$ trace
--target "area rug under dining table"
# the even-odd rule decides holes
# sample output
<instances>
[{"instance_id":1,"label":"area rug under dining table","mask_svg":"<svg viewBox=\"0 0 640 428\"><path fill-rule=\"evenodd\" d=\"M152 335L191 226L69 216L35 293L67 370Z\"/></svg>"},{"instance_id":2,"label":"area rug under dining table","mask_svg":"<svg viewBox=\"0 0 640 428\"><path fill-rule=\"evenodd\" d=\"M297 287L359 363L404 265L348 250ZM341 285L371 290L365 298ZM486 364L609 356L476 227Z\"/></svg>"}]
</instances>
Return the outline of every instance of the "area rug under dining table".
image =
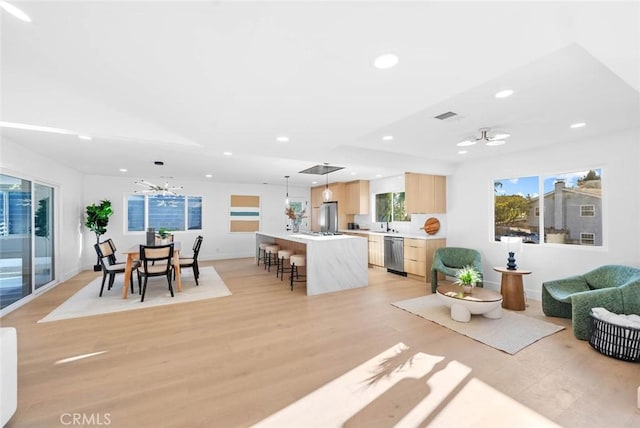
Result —
<instances>
[{"instance_id":1,"label":"area rug under dining table","mask_svg":"<svg viewBox=\"0 0 640 428\"><path fill-rule=\"evenodd\" d=\"M186 270L182 271L183 292L177 292L174 283L174 297L172 298L169 292L166 279L162 277L150 278L148 284L144 303L140 301L140 295L132 292L127 299L122 299L123 275L116 276L115 282L111 290L105 290L102 297L99 297L100 286L103 276L98 276L38 322L46 322L146 308L211 299L231 295L231 293L224 282L213 267L208 266L200 268L199 286L196 286L192 270ZM137 292L137 280L133 285Z\"/></svg>"},{"instance_id":2,"label":"area rug under dining table","mask_svg":"<svg viewBox=\"0 0 640 428\"><path fill-rule=\"evenodd\" d=\"M545 337L562 330L564 327L506 310L502 310L502 319L492 319L486 318L481 315L473 315L470 322L458 322L451 319L450 308L443 304L435 293L428 295L392 303L396 307L450 329L454 331L497 349L513 355L528 346Z\"/></svg>"}]
</instances>

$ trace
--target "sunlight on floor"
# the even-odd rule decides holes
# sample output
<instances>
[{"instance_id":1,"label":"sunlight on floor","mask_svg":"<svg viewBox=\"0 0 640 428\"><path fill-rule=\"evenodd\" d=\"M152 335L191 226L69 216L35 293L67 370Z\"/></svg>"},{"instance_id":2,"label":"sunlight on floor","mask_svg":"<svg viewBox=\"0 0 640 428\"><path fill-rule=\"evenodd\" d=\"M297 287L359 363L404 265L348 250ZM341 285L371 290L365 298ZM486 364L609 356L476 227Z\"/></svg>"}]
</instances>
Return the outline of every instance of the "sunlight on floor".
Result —
<instances>
[{"instance_id":1,"label":"sunlight on floor","mask_svg":"<svg viewBox=\"0 0 640 428\"><path fill-rule=\"evenodd\" d=\"M471 376L472 369L454 360L447 361L445 357L412 352L406 345L399 343L255 425L257 427L293 427L302 425L306 427L393 426L428 426L555 427L559 426L514 400Z\"/></svg>"},{"instance_id":2,"label":"sunlight on floor","mask_svg":"<svg viewBox=\"0 0 640 428\"><path fill-rule=\"evenodd\" d=\"M92 353L79 355L59 360L54 363L54 365L63 364L80 360L84 359L103 354L104 353L109 352L105 350L106 351L101 351Z\"/></svg>"}]
</instances>

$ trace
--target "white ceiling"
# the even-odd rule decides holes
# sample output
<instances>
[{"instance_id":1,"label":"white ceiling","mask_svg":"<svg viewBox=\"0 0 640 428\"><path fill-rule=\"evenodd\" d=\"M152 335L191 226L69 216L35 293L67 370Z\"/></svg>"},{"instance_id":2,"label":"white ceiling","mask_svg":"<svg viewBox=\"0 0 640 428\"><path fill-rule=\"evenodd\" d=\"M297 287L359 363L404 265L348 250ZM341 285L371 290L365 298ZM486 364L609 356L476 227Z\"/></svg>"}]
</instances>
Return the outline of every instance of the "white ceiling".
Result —
<instances>
[{"instance_id":1,"label":"white ceiling","mask_svg":"<svg viewBox=\"0 0 640 428\"><path fill-rule=\"evenodd\" d=\"M214 181L283 184L285 175L292 175L290 184L308 186L313 178L323 182L324 178L296 173L324 161L347 168L329 175L332 182L388 176L406 171L448 173L459 163L640 127L640 2L383 2L75 1L14 2L33 19L29 25L1 12L1 120L64 129L93 136L93 141L81 141L75 136L2 128L2 136L86 173L158 181L160 176L172 176L172 184L205 180L208 172ZM471 146L467 155L459 155L456 143L485 126L511 133L508 144L499 147ZM371 67L376 54L395 52L401 60L394 69L380 70ZM507 87L516 91L509 99L496 99L493 94ZM433 117L449 110L459 117L441 122ZM588 126L572 131L570 123L585 121ZM279 135L289 135L288 143L275 142ZM392 143L380 140L386 134L395 135ZM155 159L165 161L163 168L152 165Z\"/></svg>"}]
</instances>

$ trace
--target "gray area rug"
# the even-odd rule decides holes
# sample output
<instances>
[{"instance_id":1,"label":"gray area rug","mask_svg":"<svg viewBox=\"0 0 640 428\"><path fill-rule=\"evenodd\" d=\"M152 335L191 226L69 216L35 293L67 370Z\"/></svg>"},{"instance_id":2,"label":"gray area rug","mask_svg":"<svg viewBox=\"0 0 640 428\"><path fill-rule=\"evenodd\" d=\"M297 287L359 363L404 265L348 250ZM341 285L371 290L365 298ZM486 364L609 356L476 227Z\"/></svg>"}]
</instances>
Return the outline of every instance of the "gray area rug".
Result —
<instances>
[{"instance_id":1,"label":"gray area rug","mask_svg":"<svg viewBox=\"0 0 640 428\"><path fill-rule=\"evenodd\" d=\"M112 289L108 291L106 283L103 296L99 298L100 285L102 280L102 276L95 279L72 296L38 322L47 322L131 310L203 300L231 295L230 291L213 267L208 266L200 269L199 286L196 286L191 269L185 269L182 273L182 292L176 292L175 281L173 285L175 297L171 298L166 279L162 277L149 278L144 302L140 302L140 296L137 292L137 281L134 274L134 287L135 293L129 295L125 301L121 297L123 282L123 275L117 275Z\"/></svg>"},{"instance_id":2,"label":"gray area rug","mask_svg":"<svg viewBox=\"0 0 640 428\"><path fill-rule=\"evenodd\" d=\"M434 322L461 334L497 349L513 355L528 346L545 337L564 329L564 327L516 313L508 310L503 310L502 319L489 319L479 315L472 315L471 321L467 323L458 322L451 319L450 309L439 300L436 294L429 295L392 303L396 307L428 320Z\"/></svg>"}]
</instances>

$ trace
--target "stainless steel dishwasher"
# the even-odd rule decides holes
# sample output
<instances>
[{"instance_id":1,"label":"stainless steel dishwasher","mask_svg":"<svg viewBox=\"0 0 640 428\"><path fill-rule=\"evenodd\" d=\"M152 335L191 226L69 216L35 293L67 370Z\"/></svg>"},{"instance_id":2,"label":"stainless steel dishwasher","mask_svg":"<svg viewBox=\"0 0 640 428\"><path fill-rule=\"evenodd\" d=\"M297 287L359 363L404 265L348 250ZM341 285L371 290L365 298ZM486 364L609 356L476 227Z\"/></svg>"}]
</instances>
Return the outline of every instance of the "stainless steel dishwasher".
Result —
<instances>
[{"instance_id":1,"label":"stainless steel dishwasher","mask_svg":"<svg viewBox=\"0 0 640 428\"><path fill-rule=\"evenodd\" d=\"M388 272L405 276L408 275L404 271L404 238L400 237L386 235L384 238L384 265Z\"/></svg>"}]
</instances>

